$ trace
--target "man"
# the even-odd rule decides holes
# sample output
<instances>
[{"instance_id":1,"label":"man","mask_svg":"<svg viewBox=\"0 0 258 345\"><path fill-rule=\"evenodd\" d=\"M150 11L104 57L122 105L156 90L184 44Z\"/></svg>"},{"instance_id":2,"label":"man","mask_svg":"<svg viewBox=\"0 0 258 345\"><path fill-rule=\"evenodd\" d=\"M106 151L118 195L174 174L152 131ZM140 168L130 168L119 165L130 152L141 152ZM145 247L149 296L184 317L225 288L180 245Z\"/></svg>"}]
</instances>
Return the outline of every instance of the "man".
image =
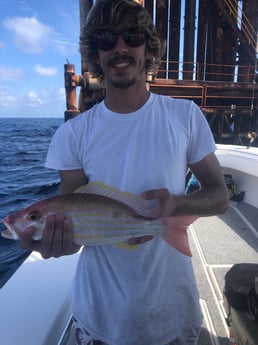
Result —
<instances>
[{"instance_id":1,"label":"man","mask_svg":"<svg viewBox=\"0 0 258 345\"><path fill-rule=\"evenodd\" d=\"M141 194L148 199L158 198L160 205L160 216L187 215L206 216L224 212L228 206L228 197L220 167L214 154L216 148L206 120L200 110L193 102L173 99L150 93L145 86L146 72L158 66L162 53L161 44L150 17L143 7L131 0L99 0L91 10L80 39L81 52L85 57L91 72L105 83L106 95L104 101L60 127L53 138L48 153L46 166L59 170L61 179L61 193L69 193L89 181L102 181L121 190ZM128 242L140 244L136 250L124 250L111 245L83 248L75 276L72 294L72 308L77 329L77 344L140 345L191 345L196 344L202 319L191 259L174 249L161 238L142 237ZM22 240L23 247L40 251L45 258L71 254L80 248L72 243L72 223L61 214L49 215L42 241L36 244L31 239L34 230L29 227ZM200 182L201 189L191 194L184 195L186 168L191 169Z\"/></svg>"}]
</instances>

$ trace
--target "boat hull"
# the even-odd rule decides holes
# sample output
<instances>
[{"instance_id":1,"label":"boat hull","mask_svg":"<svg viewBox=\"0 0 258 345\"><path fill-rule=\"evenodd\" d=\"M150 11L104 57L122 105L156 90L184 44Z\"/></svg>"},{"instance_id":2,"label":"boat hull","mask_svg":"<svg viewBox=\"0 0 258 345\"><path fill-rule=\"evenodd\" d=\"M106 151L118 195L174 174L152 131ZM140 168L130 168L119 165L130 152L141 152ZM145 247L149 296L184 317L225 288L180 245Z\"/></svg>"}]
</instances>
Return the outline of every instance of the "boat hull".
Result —
<instances>
[{"instance_id":1,"label":"boat hull","mask_svg":"<svg viewBox=\"0 0 258 345\"><path fill-rule=\"evenodd\" d=\"M237 192L245 191L245 196L244 201L249 204L257 208L258 208L258 148L247 148L243 146L227 145L217 144L218 150L216 151L216 155L223 170L223 174L231 174L237 187Z\"/></svg>"}]
</instances>

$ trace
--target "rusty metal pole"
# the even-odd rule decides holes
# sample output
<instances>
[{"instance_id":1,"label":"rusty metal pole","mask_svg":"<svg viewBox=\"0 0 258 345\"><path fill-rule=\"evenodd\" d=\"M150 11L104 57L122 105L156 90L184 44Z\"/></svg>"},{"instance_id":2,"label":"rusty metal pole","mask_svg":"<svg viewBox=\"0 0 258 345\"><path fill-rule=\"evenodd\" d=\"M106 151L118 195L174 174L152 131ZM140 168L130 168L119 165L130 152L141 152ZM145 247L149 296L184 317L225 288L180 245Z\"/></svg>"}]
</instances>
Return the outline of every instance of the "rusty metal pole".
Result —
<instances>
[{"instance_id":1,"label":"rusty metal pole","mask_svg":"<svg viewBox=\"0 0 258 345\"><path fill-rule=\"evenodd\" d=\"M79 0L80 2L80 33L81 33L85 24L87 16L90 10L93 5L93 0ZM83 75L87 70L87 62L82 56L81 58L81 74Z\"/></svg>"},{"instance_id":2,"label":"rusty metal pole","mask_svg":"<svg viewBox=\"0 0 258 345\"><path fill-rule=\"evenodd\" d=\"M84 56L81 56L81 70L82 80L79 99L79 109L81 113L91 108L95 104L100 102L105 96L105 92L104 85L99 83L99 82L96 78L92 78L89 71L87 66L88 62L86 61ZM93 0L80 0L80 33L82 34L89 12L93 5Z\"/></svg>"},{"instance_id":3,"label":"rusty metal pole","mask_svg":"<svg viewBox=\"0 0 258 345\"><path fill-rule=\"evenodd\" d=\"M66 95L66 101L65 122L69 119L74 117L80 113L80 111L77 106L76 87L79 86L83 86L83 81L81 75L77 76L75 72L75 68L74 64L70 64L69 62L64 65L64 80ZM80 10L80 33L83 27L86 20L87 15L93 3L93 0L79 0L80 2L79 6ZM81 59L81 72L82 76L86 68L86 62Z\"/></svg>"},{"instance_id":4,"label":"rusty metal pole","mask_svg":"<svg viewBox=\"0 0 258 345\"><path fill-rule=\"evenodd\" d=\"M78 82L77 78L80 78L75 75L75 68L74 64L72 64L68 63L64 65L64 77L66 96L66 101L65 122L69 119L74 117L79 114L78 107L77 109L76 91L76 87Z\"/></svg>"}]
</instances>

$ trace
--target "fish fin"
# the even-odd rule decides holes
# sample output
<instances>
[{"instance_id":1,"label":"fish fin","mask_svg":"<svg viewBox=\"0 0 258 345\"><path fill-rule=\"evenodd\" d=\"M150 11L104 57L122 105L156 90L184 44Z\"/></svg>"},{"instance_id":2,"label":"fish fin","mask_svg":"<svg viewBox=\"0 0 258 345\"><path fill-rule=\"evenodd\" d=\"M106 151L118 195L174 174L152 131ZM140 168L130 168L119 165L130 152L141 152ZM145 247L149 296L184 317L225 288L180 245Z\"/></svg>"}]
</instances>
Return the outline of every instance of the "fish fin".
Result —
<instances>
[{"instance_id":1,"label":"fish fin","mask_svg":"<svg viewBox=\"0 0 258 345\"><path fill-rule=\"evenodd\" d=\"M123 243L118 243L114 245L116 247L121 249L130 250L135 250L137 249L139 245L138 244L130 245L126 242L121 242Z\"/></svg>"},{"instance_id":2,"label":"fish fin","mask_svg":"<svg viewBox=\"0 0 258 345\"><path fill-rule=\"evenodd\" d=\"M157 200L153 200L149 201L138 195L128 192L124 192L111 186L109 186L104 183L96 181L97 182L91 182L86 185L84 185L75 190L74 193L85 193L98 195L107 197L114 200L118 201L128 206L134 210L138 215L147 218L154 219L158 217L160 209L159 208L159 204Z\"/></svg>"},{"instance_id":3,"label":"fish fin","mask_svg":"<svg viewBox=\"0 0 258 345\"><path fill-rule=\"evenodd\" d=\"M164 240L180 252L186 255L191 257L192 255L188 239L187 228L199 217L194 215L189 215L185 216L177 216L167 217L161 218L164 226L164 230L162 236Z\"/></svg>"},{"instance_id":4,"label":"fish fin","mask_svg":"<svg viewBox=\"0 0 258 345\"><path fill-rule=\"evenodd\" d=\"M12 234L8 229L6 229L1 232L1 236L6 239L8 239L15 240L15 239Z\"/></svg>"}]
</instances>

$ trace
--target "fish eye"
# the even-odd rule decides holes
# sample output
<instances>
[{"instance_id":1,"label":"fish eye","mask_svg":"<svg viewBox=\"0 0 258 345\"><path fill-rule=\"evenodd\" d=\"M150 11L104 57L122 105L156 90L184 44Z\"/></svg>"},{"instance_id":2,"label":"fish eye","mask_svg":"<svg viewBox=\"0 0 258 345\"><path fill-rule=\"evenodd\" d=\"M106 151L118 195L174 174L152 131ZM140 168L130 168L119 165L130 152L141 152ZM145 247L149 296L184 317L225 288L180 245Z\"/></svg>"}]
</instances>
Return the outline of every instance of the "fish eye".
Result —
<instances>
[{"instance_id":1,"label":"fish eye","mask_svg":"<svg viewBox=\"0 0 258 345\"><path fill-rule=\"evenodd\" d=\"M37 220L39 218L40 214L37 210L34 210L32 211L28 214L27 219L33 221Z\"/></svg>"}]
</instances>

